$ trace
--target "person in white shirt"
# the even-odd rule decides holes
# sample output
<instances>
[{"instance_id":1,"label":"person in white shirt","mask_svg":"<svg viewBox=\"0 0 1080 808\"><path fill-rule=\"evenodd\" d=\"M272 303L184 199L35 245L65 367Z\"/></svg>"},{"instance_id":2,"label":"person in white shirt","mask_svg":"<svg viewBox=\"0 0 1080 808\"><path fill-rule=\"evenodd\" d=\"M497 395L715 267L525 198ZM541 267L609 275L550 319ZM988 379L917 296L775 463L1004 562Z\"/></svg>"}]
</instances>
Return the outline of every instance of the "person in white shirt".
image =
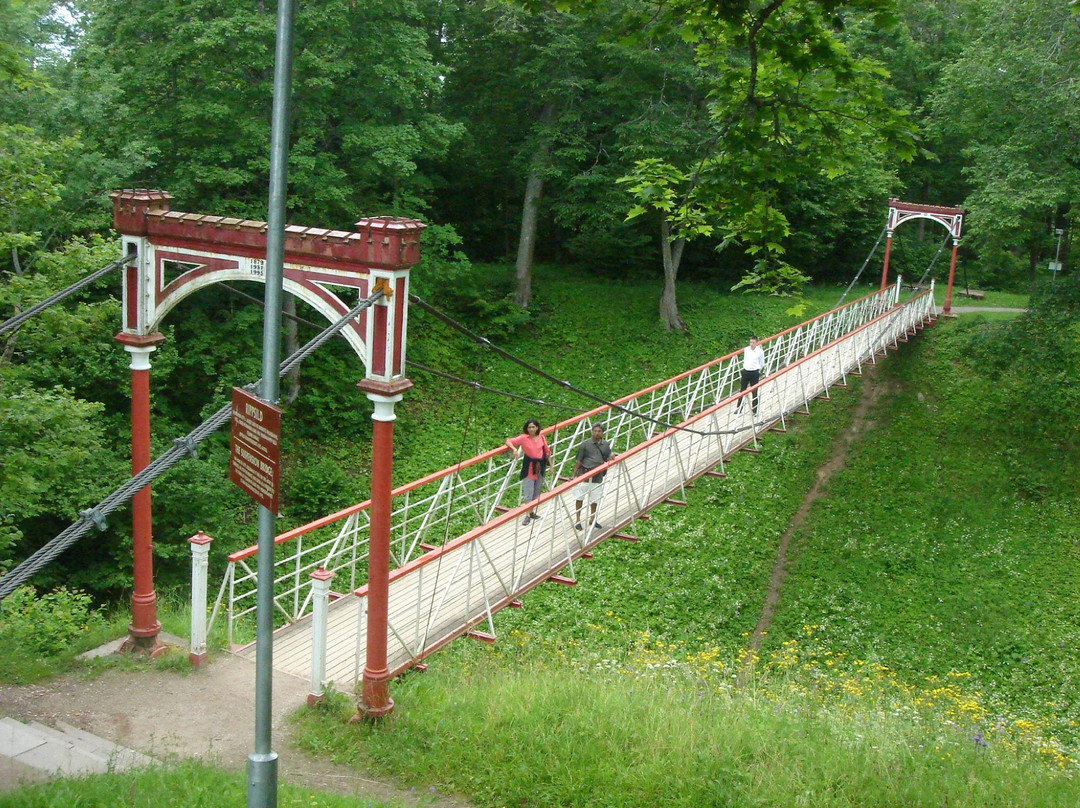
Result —
<instances>
[{"instance_id":1,"label":"person in white shirt","mask_svg":"<svg viewBox=\"0 0 1080 808\"><path fill-rule=\"evenodd\" d=\"M758 384L765 360L764 351L756 337L751 335L748 346L743 349L743 365L740 384L740 393L748 388ZM752 393L752 412L756 415L758 411L758 392L756 388ZM740 399L736 411L741 412L744 399Z\"/></svg>"}]
</instances>

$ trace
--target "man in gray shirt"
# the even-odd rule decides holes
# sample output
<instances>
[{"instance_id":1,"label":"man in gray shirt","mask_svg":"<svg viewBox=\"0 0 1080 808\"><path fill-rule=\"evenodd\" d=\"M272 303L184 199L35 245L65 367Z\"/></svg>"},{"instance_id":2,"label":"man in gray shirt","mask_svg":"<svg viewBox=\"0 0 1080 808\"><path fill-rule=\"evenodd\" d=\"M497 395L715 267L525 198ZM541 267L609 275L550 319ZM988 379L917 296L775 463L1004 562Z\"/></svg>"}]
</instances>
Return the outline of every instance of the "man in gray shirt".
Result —
<instances>
[{"instance_id":1,"label":"man in gray shirt","mask_svg":"<svg viewBox=\"0 0 1080 808\"><path fill-rule=\"evenodd\" d=\"M596 423L592 428L590 438L586 439L578 448L574 470L572 476L576 477L593 469L607 462L615 457L607 441L603 440L604 426ZM586 499L590 502L590 520L595 529L602 530L604 526L595 521L597 507L602 495L606 470L577 485L576 514L575 530L584 530L581 518L582 507Z\"/></svg>"}]
</instances>

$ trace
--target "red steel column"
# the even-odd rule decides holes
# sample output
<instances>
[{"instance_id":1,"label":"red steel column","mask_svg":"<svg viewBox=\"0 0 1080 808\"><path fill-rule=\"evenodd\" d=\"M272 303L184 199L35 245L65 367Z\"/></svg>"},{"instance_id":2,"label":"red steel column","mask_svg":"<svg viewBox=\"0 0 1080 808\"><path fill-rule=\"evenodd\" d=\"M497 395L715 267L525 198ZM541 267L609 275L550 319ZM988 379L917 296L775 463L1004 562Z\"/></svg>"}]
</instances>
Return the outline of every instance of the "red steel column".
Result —
<instances>
[{"instance_id":1,"label":"red steel column","mask_svg":"<svg viewBox=\"0 0 1080 808\"><path fill-rule=\"evenodd\" d=\"M957 261L958 239L954 239L949 272L946 294L942 311L943 316L951 316L951 307L952 295L955 271Z\"/></svg>"},{"instance_id":2,"label":"red steel column","mask_svg":"<svg viewBox=\"0 0 1080 808\"><path fill-rule=\"evenodd\" d=\"M884 257L884 262L880 289L883 290L887 287L888 272L891 249L891 244L893 236L892 232L890 230L887 234L886 247Z\"/></svg>"},{"instance_id":3,"label":"red steel column","mask_svg":"<svg viewBox=\"0 0 1080 808\"><path fill-rule=\"evenodd\" d=\"M390 714L394 705L389 693L389 674L387 666L388 611L393 441L394 405L402 399L402 392L413 385L409 380L403 379L390 383L367 379L357 385L374 402L369 556L368 565L366 660L362 678L361 702L358 706L358 717L377 718Z\"/></svg>"},{"instance_id":4,"label":"red steel column","mask_svg":"<svg viewBox=\"0 0 1080 808\"><path fill-rule=\"evenodd\" d=\"M156 598L153 584L151 487L147 485L132 498L133 568L132 621L129 626L129 635L122 647L121 651L144 653L154 657L166 648L158 639L161 627L157 619ZM144 336L122 333L115 337L131 355L131 372L132 472L133 476L149 465L151 458L150 435L150 390L149 386L150 354L165 338L159 333Z\"/></svg>"}]
</instances>

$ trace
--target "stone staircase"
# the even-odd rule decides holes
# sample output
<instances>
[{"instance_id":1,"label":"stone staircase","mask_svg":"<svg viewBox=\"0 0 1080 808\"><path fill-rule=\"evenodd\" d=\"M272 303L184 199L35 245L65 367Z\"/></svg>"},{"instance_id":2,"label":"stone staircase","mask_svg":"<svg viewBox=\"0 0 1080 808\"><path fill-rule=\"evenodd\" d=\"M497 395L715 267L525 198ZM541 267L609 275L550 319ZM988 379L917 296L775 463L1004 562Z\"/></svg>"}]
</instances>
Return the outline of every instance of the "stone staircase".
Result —
<instances>
[{"instance_id":1,"label":"stone staircase","mask_svg":"<svg viewBox=\"0 0 1080 808\"><path fill-rule=\"evenodd\" d=\"M141 753L118 745L61 721L57 721L55 728L36 722L25 724L12 718L0 718L0 780L41 780L51 776L71 776L118 771L157 765L157 761Z\"/></svg>"}]
</instances>

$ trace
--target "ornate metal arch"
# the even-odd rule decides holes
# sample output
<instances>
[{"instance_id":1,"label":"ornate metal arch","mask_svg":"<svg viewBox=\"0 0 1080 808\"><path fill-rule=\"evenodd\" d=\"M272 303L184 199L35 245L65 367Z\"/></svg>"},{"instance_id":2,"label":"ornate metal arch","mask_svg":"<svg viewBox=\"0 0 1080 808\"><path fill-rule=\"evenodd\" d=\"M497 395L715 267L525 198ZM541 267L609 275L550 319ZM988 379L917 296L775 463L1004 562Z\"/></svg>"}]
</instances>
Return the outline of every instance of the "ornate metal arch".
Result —
<instances>
[{"instance_id":1,"label":"ornate metal arch","mask_svg":"<svg viewBox=\"0 0 1080 808\"><path fill-rule=\"evenodd\" d=\"M937 222L947 229L955 242L959 241L961 234L961 230L964 211L958 208L906 203L894 198L890 198L888 215L887 232L890 237L899 225L909 220L922 218Z\"/></svg>"},{"instance_id":2,"label":"ornate metal arch","mask_svg":"<svg viewBox=\"0 0 1080 808\"><path fill-rule=\"evenodd\" d=\"M887 237L881 284L881 289L885 288L888 282L888 273L893 233L899 225L911 219L928 219L944 226L952 237L953 246L945 299L941 314L947 316L951 314L952 293L958 249L964 212L961 208L937 206L903 202L895 198L890 198L886 229Z\"/></svg>"},{"instance_id":3,"label":"ornate metal arch","mask_svg":"<svg viewBox=\"0 0 1080 808\"><path fill-rule=\"evenodd\" d=\"M341 332L367 368L366 378L389 384L403 376L409 270L419 259L419 235L425 224L415 220L381 217L358 220L356 232L290 226L286 228L283 289L306 302L333 323L346 314L356 300L367 297L379 278L385 279L394 294L366 312ZM142 339L153 334L169 311L188 296L212 284L229 281L265 281L266 226L264 222L170 211L171 196L167 192L137 189L112 192L115 226L122 235L124 251L138 255L125 271L123 293L123 334Z\"/></svg>"}]
</instances>

